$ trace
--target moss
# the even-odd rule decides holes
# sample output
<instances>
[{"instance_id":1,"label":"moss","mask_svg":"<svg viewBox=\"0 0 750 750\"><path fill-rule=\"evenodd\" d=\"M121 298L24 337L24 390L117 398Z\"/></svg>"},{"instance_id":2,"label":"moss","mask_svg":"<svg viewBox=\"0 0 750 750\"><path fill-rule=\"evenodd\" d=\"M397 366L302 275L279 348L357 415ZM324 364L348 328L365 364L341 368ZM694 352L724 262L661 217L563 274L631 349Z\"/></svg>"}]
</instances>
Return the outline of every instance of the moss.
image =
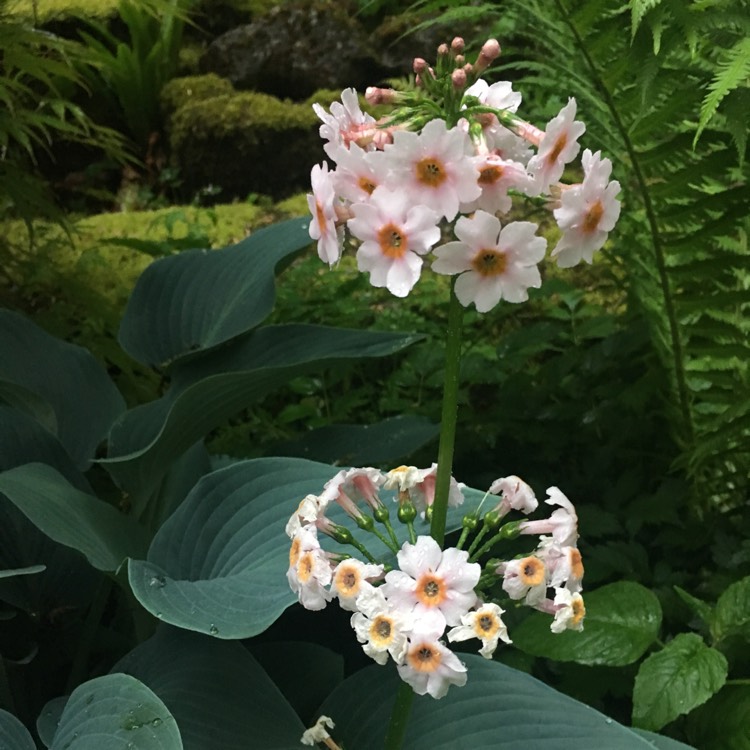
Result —
<instances>
[{"instance_id":1,"label":"moss","mask_svg":"<svg viewBox=\"0 0 750 750\"><path fill-rule=\"evenodd\" d=\"M162 89L160 97L162 111L167 119L178 110L190 103L209 100L218 96L224 96L232 94L234 89L230 81L210 72L204 75L198 75L175 78L168 82Z\"/></svg>"},{"instance_id":2,"label":"moss","mask_svg":"<svg viewBox=\"0 0 750 750\"><path fill-rule=\"evenodd\" d=\"M41 23L73 16L81 16L91 18L106 18L117 14L118 0L35 0L9 0L5 9L7 13L21 18L34 19ZM36 16L34 7L36 4Z\"/></svg>"}]
</instances>

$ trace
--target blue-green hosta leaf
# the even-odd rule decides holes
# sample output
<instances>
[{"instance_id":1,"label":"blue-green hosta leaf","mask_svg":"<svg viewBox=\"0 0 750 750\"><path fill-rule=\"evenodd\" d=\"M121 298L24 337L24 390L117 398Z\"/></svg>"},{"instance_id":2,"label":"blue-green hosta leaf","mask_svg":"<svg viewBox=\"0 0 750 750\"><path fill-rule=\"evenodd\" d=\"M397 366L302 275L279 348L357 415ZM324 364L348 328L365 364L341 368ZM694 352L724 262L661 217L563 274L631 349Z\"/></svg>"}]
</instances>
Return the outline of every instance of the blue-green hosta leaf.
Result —
<instances>
[{"instance_id":1,"label":"blue-green hosta leaf","mask_svg":"<svg viewBox=\"0 0 750 750\"><path fill-rule=\"evenodd\" d=\"M296 750L305 727L290 705L252 655L240 643L220 640L163 626L158 629L155 635L121 660L112 671L128 673L144 683L162 700L177 721L185 750L248 750L251 746L268 750ZM316 678L312 665L298 662L297 680L307 685Z\"/></svg>"},{"instance_id":2,"label":"blue-green hosta leaf","mask_svg":"<svg viewBox=\"0 0 750 750\"><path fill-rule=\"evenodd\" d=\"M636 661L657 638L662 616L661 607L657 597L649 590L637 583L624 581L608 585L584 595L586 608L583 632L567 631L557 634L550 633L551 617L535 612L514 629L512 637L515 645L527 653L560 661L571 661L592 665L623 666Z\"/></svg>"},{"instance_id":3,"label":"blue-green hosta leaf","mask_svg":"<svg viewBox=\"0 0 750 750\"><path fill-rule=\"evenodd\" d=\"M182 357L207 350L243 334L255 327L270 313L275 298L274 271L280 260L310 244L307 219L294 219L254 232L251 236L235 245L218 250L190 250L156 261L149 266L139 279L127 305L120 328L119 341L128 354L144 364L167 365Z\"/></svg>"},{"instance_id":4,"label":"blue-green hosta leaf","mask_svg":"<svg viewBox=\"0 0 750 750\"><path fill-rule=\"evenodd\" d=\"M106 435L111 425L124 408L124 401L104 370L87 350L52 337L22 316L6 310L0 310L0 372L5 400L24 407L27 412L39 418L45 427L55 426L57 437L77 467L83 470L89 466L97 446Z\"/></svg>"},{"instance_id":5,"label":"blue-green hosta leaf","mask_svg":"<svg viewBox=\"0 0 750 750\"><path fill-rule=\"evenodd\" d=\"M143 528L108 504L75 488L59 473L45 464L28 464L0 473L0 491L44 533L55 541L83 553L93 567L103 571L115 572L126 557L143 555L147 547L147 536Z\"/></svg>"},{"instance_id":6,"label":"blue-green hosta leaf","mask_svg":"<svg viewBox=\"0 0 750 750\"><path fill-rule=\"evenodd\" d=\"M52 699L46 703L40 714L37 718L36 725L37 732L41 741L46 748L51 747L56 732L63 712L70 696L61 696Z\"/></svg>"},{"instance_id":7,"label":"blue-green hosta leaf","mask_svg":"<svg viewBox=\"0 0 750 750\"><path fill-rule=\"evenodd\" d=\"M696 750L690 746L666 736L661 735L642 729L635 728L631 730L639 736L649 741L656 750Z\"/></svg>"},{"instance_id":8,"label":"blue-green hosta leaf","mask_svg":"<svg viewBox=\"0 0 750 750\"><path fill-rule=\"evenodd\" d=\"M682 633L677 636L661 650L649 656L641 665L635 681L633 697L633 723L645 729L657 731L670 722L705 702L725 684L728 668L727 661L722 653L706 645L699 635L692 633Z\"/></svg>"},{"instance_id":9,"label":"blue-green hosta leaf","mask_svg":"<svg viewBox=\"0 0 750 750\"><path fill-rule=\"evenodd\" d=\"M186 363L175 369L170 389L163 398L131 410L115 425L110 435L109 456L103 463L120 484L133 493L151 488L174 459L236 412L290 379L306 372L345 360L387 356L400 350L420 338L410 334L373 332L304 325L266 326L238 341Z\"/></svg>"},{"instance_id":10,"label":"blue-green hosta leaf","mask_svg":"<svg viewBox=\"0 0 750 750\"><path fill-rule=\"evenodd\" d=\"M28 731L20 721L15 716L4 710L0 709L0 747L4 750L35 750L36 747L32 738Z\"/></svg>"},{"instance_id":11,"label":"blue-green hosta leaf","mask_svg":"<svg viewBox=\"0 0 750 750\"><path fill-rule=\"evenodd\" d=\"M34 565L22 568L7 570L0 570L0 579L5 578L9 578L17 576L31 575L40 573L47 569L45 565Z\"/></svg>"},{"instance_id":12,"label":"blue-green hosta leaf","mask_svg":"<svg viewBox=\"0 0 750 750\"><path fill-rule=\"evenodd\" d=\"M229 639L249 637L266 630L296 599L287 584L289 541L283 528L302 498L309 493L319 494L325 482L336 473L337 468L300 459L268 458L240 462L203 477L154 537L146 560L130 560L128 570L130 583L135 595L147 610L164 621L179 627ZM449 511L447 530L459 528L463 513L481 502L483 493L467 489L465 506ZM390 559L386 545L360 531L354 531L376 557ZM329 516L338 523L351 525L337 507ZM418 533L428 533L428 524L420 520L417 525ZM396 522L399 531L405 539L405 530Z\"/></svg>"},{"instance_id":13,"label":"blue-green hosta leaf","mask_svg":"<svg viewBox=\"0 0 750 750\"><path fill-rule=\"evenodd\" d=\"M178 728L174 718L162 701L143 683L129 675L119 673L99 677L84 683L74 690L66 704L52 742L51 750L117 750L129 747L140 750L182 750L183 746Z\"/></svg>"},{"instance_id":14,"label":"blue-green hosta leaf","mask_svg":"<svg viewBox=\"0 0 750 750\"><path fill-rule=\"evenodd\" d=\"M455 750L460 747L481 750L578 750L585 748L615 750L653 750L652 744L601 713L545 685L529 675L474 655L461 654L468 669L468 683L462 687L451 687L445 699L435 700L428 696L415 697L403 745L410 750ZM359 750L382 750L394 696L400 682L391 663L384 667L372 666L358 672L341 684L322 705L319 712L332 718L336 725L331 735L338 743Z\"/></svg>"}]
</instances>

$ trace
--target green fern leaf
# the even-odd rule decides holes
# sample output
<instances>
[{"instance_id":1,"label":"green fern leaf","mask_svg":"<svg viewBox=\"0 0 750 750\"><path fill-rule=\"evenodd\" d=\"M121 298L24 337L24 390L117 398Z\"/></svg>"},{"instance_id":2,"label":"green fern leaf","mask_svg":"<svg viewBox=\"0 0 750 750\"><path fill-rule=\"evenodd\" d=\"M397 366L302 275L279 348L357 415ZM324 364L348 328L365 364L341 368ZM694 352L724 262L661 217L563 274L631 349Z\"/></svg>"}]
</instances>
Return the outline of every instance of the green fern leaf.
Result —
<instances>
[{"instance_id":1,"label":"green fern leaf","mask_svg":"<svg viewBox=\"0 0 750 750\"><path fill-rule=\"evenodd\" d=\"M653 8L660 4L661 0L631 0L631 30L632 36L634 36L644 16Z\"/></svg>"}]
</instances>

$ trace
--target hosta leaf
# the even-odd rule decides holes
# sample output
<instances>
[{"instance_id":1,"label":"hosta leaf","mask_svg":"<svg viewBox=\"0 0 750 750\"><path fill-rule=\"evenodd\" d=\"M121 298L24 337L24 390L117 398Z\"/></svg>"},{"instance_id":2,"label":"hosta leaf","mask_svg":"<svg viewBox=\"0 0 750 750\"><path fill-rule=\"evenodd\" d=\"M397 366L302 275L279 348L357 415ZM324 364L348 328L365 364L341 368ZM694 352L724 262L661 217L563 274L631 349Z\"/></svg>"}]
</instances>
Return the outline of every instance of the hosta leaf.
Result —
<instances>
[{"instance_id":1,"label":"hosta leaf","mask_svg":"<svg viewBox=\"0 0 750 750\"><path fill-rule=\"evenodd\" d=\"M307 229L309 218L291 220L254 232L251 236L235 245L218 250L199 250L185 251L152 263L140 277L125 310L119 335L120 344L133 357L144 364L167 365L182 357L209 349L232 339L254 328L270 313L275 298L274 269L283 258L307 245L311 242Z\"/></svg>"},{"instance_id":2,"label":"hosta leaf","mask_svg":"<svg viewBox=\"0 0 750 750\"><path fill-rule=\"evenodd\" d=\"M175 458L233 414L290 379L306 372L344 360L386 356L402 349L420 337L408 334L371 332L303 325L266 326L239 341L184 364L175 370L172 385L163 398L130 411L115 425L110 436L110 454L103 463L122 485L132 492L151 487Z\"/></svg>"},{"instance_id":3,"label":"hosta leaf","mask_svg":"<svg viewBox=\"0 0 750 750\"><path fill-rule=\"evenodd\" d=\"M645 729L658 730L682 714L689 712L706 701L723 686L727 675L727 660L720 652L706 645L698 635L691 633L682 633L677 636L661 650L649 656L642 664L636 677L633 698L633 723Z\"/></svg>"},{"instance_id":4,"label":"hosta leaf","mask_svg":"<svg viewBox=\"0 0 750 750\"><path fill-rule=\"evenodd\" d=\"M25 404L26 411L40 418L45 427L56 426L55 434L77 467L82 470L88 467L97 447L118 415L124 410L124 401L104 370L88 351L54 338L20 315L6 310L0 310L0 373L5 399L18 405ZM18 386L11 395L12 385Z\"/></svg>"},{"instance_id":5,"label":"hosta leaf","mask_svg":"<svg viewBox=\"0 0 750 750\"><path fill-rule=\"evenodd\" d=\"M148 686L165 704L177 721L185 750L247 750L250 746L269 750L296 750L305 727L290 705L255 659L241 644L217 639L162 626L155 635L121 660L112 670L132 675ZM300 661L297 665L297 680L307 685L317 677L311 665Z\"/></svg>"},{"instance_id":6,"label":"hosta leaf","mask_svg":"<svg viewBox=\"0 0 750 750\"><path fill-rule=\"evenodd\" d=\"M687 728L689 740L702 750L750 750L750 685L727 685L708 701L690 714L687 719Z\"/></svg>"},{"instance_id":7,"label":"hosta leaf","mask_svg":"<svg viewBox=\"0 0 750 750\"><path fill-rule=\"evenodd\" d=\"M653 593L639 584L627 581L610 584L585 595L586 614L583 632L567 631L554 635L550 630L551 616L535 612L514 629L512 637L515 645L527 653L560 661L571 661L592 665L623 666L636 661L657 638L662 616L660 603Z\"/></svg>"},{"instance_id":8,"label":"hosta leaf","mask_svg":"<svg viewBox=\"0 0 750 750\"><path fill-rule=\"evenodd\" d=\"M289 541L283 528L301 499L308 493L319 494L325 482L336 473L337 468L300 459L269 458L240 462L204 476L154 537L146 560L130 560L128 570L130 583L135 595L145 608L165 622L184 628L228 639L249 637L265 630L297 599L287 585ZM465 489L465 505L449 511L447 527L450 531L459 527L463 513L479 504L484 493ZM366 543L373 555L382 559L390 558L385 544L355 528L355 536ZM329 515L335 522L352 526L337 506ZM418 533L427 533L429 525L420 519L416 524ZM399 532L405 539L405 529L396 523Z\"/></svg>"},{"instance_id":9,"label":"hosta leaf","mask_svg":"<svg viewBox=\"0 0 750 750\"><path fill-rule=\"evenodd\" d=\"M0 709L0 747L4 750L35 750L36 747L32 738L28 731L18 719L7 711Z\"/></svg>"},{"instance_id":10,"label":"hosta leaf","mask_svg":"<svg viewBox=\"0 0 750 750\"><path fill-rule=\"evenodd\" d=\"M147 546L146 532L131 519L104 502L73 487L54 469L44 464L28 464L0 473L0 491L44 533L57 542L77 550L85 555L91 565L102 571L116 571L125 557L142 555Z\"/></svg>"},{"instance_id":11,"label":"hosta leaf","mask_svg":"<svg viewBox=\"0 0 750 750\"><path fill-rule=\"evenodd\" d=\"M113 750L130 747L140 750L181 750L183 746L178 728L173 717L165 705L151 690L138 680L126 674L111 674L96 678L80 685L71 695L60 718L60 723L52 741L51 750L65 750L73 747L77 750Z\"/></svg>"},{"instance_id":12,"label":"hosta leaf","mask_svg":"<svg viewBox=\"0 0 750 750\"><path fill-rule=\"evenodd\" d=\"M461 658L468 668L468 683L461 688L451 687L446 697L438 701L426 696L415 698L403 745L410 750L454 750L461 748L504 750L579 750L583 748L600 748L608 750L653 750L653 744L595 710L547 686L526 674L477 656L463 654ZM358 672L341 684L321 706L320 713L330 716L336 724L332 735L338 743L359 750L382 750L390 713L399 683L395 670L390 663L385 667L372 666Z\"/></svg>"},{"instance_id":13,"label":"hosta leaf","mask_svg":"<svg viewBox=\"0 0 750 750\"><path fill-rule=\"evenodd\" d=\"M35 565L22 568L7 570L0 570L0 579L26 575L30 575L40 573L47 569L45 565Z\"/></svg>"},{"instance_id":14,"label":"hosta leaf","mask_svg":"<svg viewBox=\"0 0 750 750\"><path fill-rule=\"evenodd\" d=\"M632 731L639 736L649 741L656 750L694 750L692 747L668 737L661 735L642 729L634 728Z\"/></svg>"}]
</instances>

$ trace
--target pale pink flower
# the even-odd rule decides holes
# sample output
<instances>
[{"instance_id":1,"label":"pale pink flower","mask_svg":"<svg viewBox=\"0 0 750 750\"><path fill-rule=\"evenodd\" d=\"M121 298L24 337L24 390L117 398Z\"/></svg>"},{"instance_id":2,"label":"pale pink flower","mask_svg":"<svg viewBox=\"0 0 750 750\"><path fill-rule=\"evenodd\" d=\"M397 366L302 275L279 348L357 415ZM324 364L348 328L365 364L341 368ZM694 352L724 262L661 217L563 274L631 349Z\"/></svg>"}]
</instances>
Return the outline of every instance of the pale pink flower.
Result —
<instances>
[{"instance_id":1,"label":"pale pink flower","mask_svg":"<svg viewBox=\"0 0 750 750\"><path fill-rule=\"evenodd\" d=\"M601 159L601 151L594 154L586 148L582 158L584 173L583 183L564 189L561 196L561 206L554 210L554 216L563 232L562 237L551 254L560 267L572 267L582 260L588 263L593 262L593 253L602 247L610 231L614 228L620 213L620 203L616 197L620 190L620 184L616 181L609 181L612 165L609 159Z\"/></svg>"},{"instance_id":2,"label":"pale pink flower","mask_svg":"<svg viewBox=\"0 0 750 750\"><path fill-rule=\"evenodd\" d=\"M418 512L424 513L434 502L437 473L437 464L433 463L430 469L421 469L411 466L402 466L388 472L384 486L385 489L398 489L399 493L406 493ZM449 484L448 507L457 507L463 503L464 499L462 490L466 485L459 483L451 476Z\"/></svg>"},{"instance_id":3,"label":"pale pink flower","mask_svg":"<svg viewBox=\"0 0 750 750\"><path fill-rule=\"evenodd\" d=\"M313 166L311 174L311 181L313 193L307 195L307 200L312 219L309 228L309 234L312 239L317 240L317 248L319 257L330 265L336 263L340 256L343 238L343 227L336 228L337 217L335 207L338 200L328 169L328 165L324 162L322 166L318 165Z\"/></svg>"},{"instance_id":4,"label":"pale pink flower","mask_svg":"<svg viewBox=\"0 0 750 750\"><path fill-rule=\"evenodd\" d=\"M392 172L393 184L398 184L407 192L409 205L421 204L434 210L449 220L453 220L457 214L461 203L467 203L477 198L481 191L477 183L478 172L470 157L473 152L468 134L459 128L452 128L448 130L443 120L436 119L427 123L419 134L407 131L394 132L392 145L386 147L385 154Z\"/></svg>"},{"instance_id":5,"label":"pale pink flower","mask_svg":"<svg viewBox=\"0 0 750 750\"><path fill-rule=\"evenodd\" d=\"M339 471L336 476L326 484L330 485L337 484L340 490L352 498L364 500L374 510L382 505L378 493L378 488L382 486L386 480L386 476L378 469L370 467L364 467Z\"/></svg>"},{"instance_id":6,"label":"pale pink flower","mask_svg":"<svg viewBox=\"0 0 750 750\"><path fill-rule=\"evenodd\" d=\"M562 547L569 546L575 546L578 537L577 526L577 516L574 506L562 492L556 487L547 488L548 499L544 503L552 505L561 505L560 509L554 511L548 519L524 521L519 525L520 534L552 534L554 541Z\"/></svg>"},{"instance_id":7,"label":"pale pink flower","mask_svg":"<svg viewBox=\"0 0 750 750\"><path fill-rule=\"evenodd\" d=\"M510 188L523 191L531 186L531 181L523 165L519 162L506 160L491 152L490 154L473 157L479 172L478 183L482 191L479 197L470 203L461 205L461 213L470 213L479 208L491 214L498 213L506 213L512 207L512 198L507 194Z\"/></svg>"},{"instance_id":8,"label":"pale pink flower","mask_svg":"<svg viewBox=\"0 0 750 750\"><path fill-rule=\"evenodd\" d=\"M332 177L337 194L352 203L367 202L377 186L384 184L388 173L388 168L382 151L366 151L353 143L348 150L340 146L336 151L337 168Z\"/></svg>"},{"instance_id":9,"label":"pale pink flower","mask_svg":"<svg viewBox=\"0 0 750 750\"><path fill-rule=\"evenodd\" d=\"M498 645L498 640L502 640L507 644L513 643L508 635L507 628L500 616L505 612L498 605L491 603L485 603L475 610L468 613L462 617L461 625L453 628L447 633L449 642L462 641L474 638L480 639L483 645L479 652L484 658L491 658Z\"/></svg>"},{"instance_id":10,"label":"pale pink flower","mask_svg":"<svg viewBox=\"0 0 750 750\"><path fill-rule=\"evenodd\" d=\"M567 105L547 125L536 155L529 160L528 168L534 177L536 188L536 194L546 192L551 183L558 182L563 173L565 165L574 159L580 150L580 145L576 140L585 132L585 126L582 122L574 120L576 113L576 102L574 98L570 98Z\"/></svg>"},{"instance_id":11,"label":"pale pink flower","mask_svg":"<svg viewBox=\"0 0 750 750\"><path fill-rule=\"evenodd\" d=\"M299 504L286 526L285 531L291 540L303 526L314 525L327 534L330 529L331 523L325 516L325 511L329 502L309 493Z\"/></svg>"},{"instance_id":12,"label":"pale pink flower","mask_svg":"<svg viewBox=\"0 0 750 750\"><path fill-rule=\"evenodd\" d=\"M400 569L388 572L381 590L390 602L407 611L413 609L416 617L420 618L439 613L443 626L459 624L462 616L475 604L477 599L474 589L479 580L481 569L480 564L468 562L468 552L450 547L443 551L435 540L427 536L420 536L414 545L406 542L396 556Z\"/></svg>"},{"instance_id":13,"label":"pale pink flower","mask_svg":"<svg viewBox=\"0 0 750 750\"><path fill-rule=\"evenodd\" d=\"M563 547L556 543L553 538L543 536L536 553L544 562L547 569L547 585L554 588L564 587L574 593L582 591L582 579L584 575L584 568L580 552L576 547L568 546Z\"/></svg>"},{"instance_id":14,"label":"pale pink flower","mask_svg":"<svg viewBox=\"0 0 750 750\"><path fill-rule=\"evenodd\" d=\"M339 599L339 604L343 609L354 612L359 611L356 602L358 597L366 591L370 591L374 589L370 581L383 576L383 565L367 564L354 558L349 558L339 563L332 572L331 593Z\"/></svg>"},{"instance_id":15,"label":"pale pink flower","mask_svg":"<svg viewBox=\"0 0 750 750\"><path fill-rule=\"evenodd\" d=\"M443 629L430 625L423 626L420 622L418 628L410 634L408 647L403 663L397 667L401 679L408 683L418 695L428 694L437 699L445 697L451 684L462 686L467 682L466 667L455 654L438 640L443 633Z\"/></svg>"},{"instance_id":16,"label":"pale pink flower","mask_svg":"<svg viewBox=\"0 0 750 750\"><path fill-rule=\"evenodd\" d=\"M348 88L342 91L341 102L333 102L330 107L330 113L325 111L318 103L313 104L313 108L316 114L323 122L319 130L320 136L328 141L323 148L329 156L335 160L336 146L348 147L350 142L356 138L356 134L364 128L374 125L375 121L371 115L362 112L355 88Z\"/></svg>"},{"instance_id":17,"label":"pale pink flower","mask_svg":"<svg viewBox=\"0 0 750 750\"><path fill-rule=\"evenodd\" d=\"M525 514L533 512L538 506L538 502L531 487L516 475L502 477L495 480L489 488L489 493L502 495L501 500L495 509L501 519L512 510L520 511Z\"/></svg>"},{"instance_id":18,"label":"pale pink flower","mask_svg":"<svg viewBox=\"0 0 750 750\"><path fill-rule=\"evenodd\" d=\"M559 588L555 590L555 595L553 603L554 609L554 619L550 626L552 633L560 633L567 629L579 631L583 631L583 622L585 615L585 607L583 597L578 593L572 592L565 588Z\"/></svg>"},{"instance_id":19,"label":"pale pink flower","mask_svg":"<svg viewBox=\"0 0 750 750\"><path fill-rule=\"evenodd\" d=\"M293 592L298 595L299 601L307 610L322 610L333 597L325 587L330 584L332 576L332 570L329 558L320 546L313 526L307 526L300 529L295 535L290 548L289 559L290 564L287 574L287 579Z\"/></svg>"},{"instance_id":20,"label":"pale pink flower","mask_svg":"<svg viewBox=\"0 0 750 750\"><path fill-rule=\"evenodd\" d=\"M367 203L357 203L352 206L354 217L348 221L349 230L363 242L357 252L358 270L369 272L371 285L378 287L385 287L397 297L406 297L419 278L423 261L419 256L425 254L440 239L440 230L437 225L440 218L436 212L422 205L415 205L414 197L402 191L392 191L383 186L375 189Z\"/></svg>"},{"instance_id":21,"label":"pale pink flower","mask_svg":"<svg viewBox=\"0 0 750 750\"><path fill-rule=\"evenodd\" d=\"M502 587L513 600L525 599L526 604L534 606L545 599L547 588L547 576L544 561L533 555L521 559L517 559L501 564L497 569L497 573L503 575Z\"/></svg>"},{"instance_id":22,"label":"pale pink flower","mask_svg":"<svg viewBox=\"0 0 750 750\"><path fill-rule=\"evenodd\" d=\"M522 100L521 93L513 91L511 82L505 81L496 82L491 85L482 79L478 79L476 82L466 89L465 96L474 96L483 104L494 109L506 110L515 113L520 105Z\"/></svg>"},{"instance_id":23,"label":"pale pink flower","mask_svg":"<svg viewBox=\"0 0 750 750\"><path fill-rule=\"evenodd\" d=\"M389 653L397 664L403 663L408 644L407 635L413 626L413 617L411 613L402 610L386 599L380 588L371 588L363 592L358 598L356 604L358 611L351 617L351 623L359 642L363 644L363 651L380 665L386 664Z\"/></svg>"},{"instance_id":24,"label":"pale pink flower","mask_svg":"<svg viewBox=\"0 0 750 750\"><path fill-rule=\"evenodd\" d=\"M464 307L474 303L478 312L486 312L491 309L502 299L512 302L521 302L528 299L528 288L541 286L541 278L537 265L544 257L547 240L534 234L538 226L530 222L512 222L502 228L498 218L479 209L472 218L462 217L457 221L454 231L460 241L446 243L435 250L436 259L432 265L433 270L442 274L462 274L456 282L455 293Z\"/></svg>"}]
</instances>

